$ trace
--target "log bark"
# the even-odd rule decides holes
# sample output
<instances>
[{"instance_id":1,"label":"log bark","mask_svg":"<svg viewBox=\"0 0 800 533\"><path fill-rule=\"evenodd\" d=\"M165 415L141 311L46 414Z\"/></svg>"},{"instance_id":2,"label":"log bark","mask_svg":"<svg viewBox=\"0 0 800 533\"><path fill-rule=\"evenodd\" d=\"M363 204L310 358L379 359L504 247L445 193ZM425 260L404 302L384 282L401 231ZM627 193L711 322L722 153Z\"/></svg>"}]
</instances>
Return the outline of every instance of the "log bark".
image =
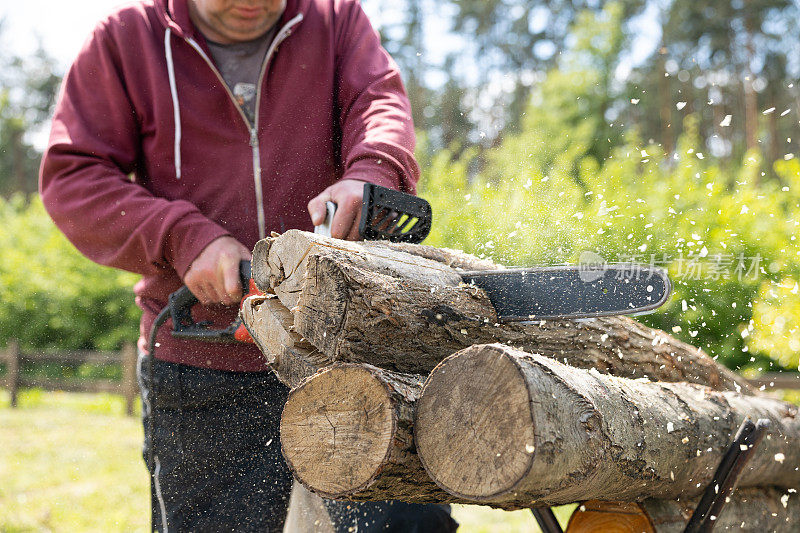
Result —
<instances>
[{"instance_id":1,"label":"log bark","mask_svg":"<svg viewBox=\"0 0 800 533\"><path fill-rule=\"evenodd\" d=\"M417 405L415 436L419 457L432 479L446 491L458 497L506 507L561 504L588 499L636 501L651 497L672 499L697 495L705 488L744 417L771 419L773 425L741 476L739 487L766 485L795 488L800 485L800 419L797 406L769 398L748 396L685 383L659 383L621 378L569 367L546 357L528 354L499 344L470 347L444 360L429 376Z\"/></svg>"},{"instance_id":2,"label":"log bark","mask_svg":"<svg viewBox=\"0 0 800 533\"><path fill-rule=\"evenodd\" d=\"M282 235L260 241L253 250L253 276L260 289L274 293L293 314L294 330L318 349L329 361L362 362L396 371L425 374L448 355L474 344L500 342L562 361L580 368L594 368L613 375L673 382L684 381L707 385L715 389L754 392L747 381L712 360L705 353L658 330L650 329L624 316L570 321L540 321L533 324L501 323L484 290L461 283L460 269L486 269L498 266L459 252L417 245L342 241L292 229ZM253 336L268 335L255 326Z\"/></svg>"},{"instance_id":3,"label":"log bark","mask_svg":"<svg viewBox=\"0 0 800 533\"><path fill-rule=\"evenodd\" d=\"M367 365L337 364L318 373L291 391L281 418L281 445L287 463L297 479L311 491L328 498L352 500L379 500L394 499L412 502L454 502L453 497L437 487L426 474L416 454L412 432L414 405L422 386L422 377L389 372Z\"/></svg>"},{"instance_id":4,"label":"log bark","mask_svg":"<svg viewBox=\"0 0 800 533\"><path fill-rule=\"evenodd\" d=\"M673 500L649 499L639 503L610 502L597 500L586 502L577 508L570 519L565 533L585 533L607 531L629 531L633 533L682 533L697 503L697 499L684 502ZM770 487L736 490L715 521L714 531L736 531L760 533L797 531L800 526L800 499L797 494Z\"/></svg>"},{"instance_id":5,"label":"log bark","mask_svg":"<svg viewBox=\"0 0 800 533\"><path fill-rule=\"evenodd\" d=\"M252 275L257 286L264 292L274 292L289 310L297 305L307 277L314 278L314 273L308 271L310 261L317 257L326 257L386 273L394 277L445 286L459 285L460 278L454 270L442 262L427 257L439 257L428 250L415 254L408 253L409 245L403 247L380 241L355 242L329 238L298 230L290 230L282 235L268 238L258 242L253 252Z\"/></svg>"}]
</instances>

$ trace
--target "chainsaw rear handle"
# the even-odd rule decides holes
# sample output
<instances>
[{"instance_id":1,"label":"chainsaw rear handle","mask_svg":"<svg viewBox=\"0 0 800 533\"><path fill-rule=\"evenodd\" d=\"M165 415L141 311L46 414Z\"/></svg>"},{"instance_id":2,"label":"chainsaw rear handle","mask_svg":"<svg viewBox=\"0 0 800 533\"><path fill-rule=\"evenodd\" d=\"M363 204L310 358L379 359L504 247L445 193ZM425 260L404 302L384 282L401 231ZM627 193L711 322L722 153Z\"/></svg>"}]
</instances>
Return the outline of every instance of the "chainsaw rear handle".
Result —
<instances>
[{"instance_id":1,"label":"chainsaw rear handle","mask_svg":"<svg viewBox=\"0 0 800 533\"><path fill-rule=\"evenodd\" d=\"M238 320L233 323L228 327L223 329L212 329L209 322L195 322L191 313L192 309L199 301L186 285L169 295L168 302L169 313L173 324L172 335L177 338L216 342L235 342L239 340L235 336L241 324ZM242 260L239 265L239 273L242 290L244 295L252 291L251 280L251 262L247 260Z\"/></svg>"}]
</instances>

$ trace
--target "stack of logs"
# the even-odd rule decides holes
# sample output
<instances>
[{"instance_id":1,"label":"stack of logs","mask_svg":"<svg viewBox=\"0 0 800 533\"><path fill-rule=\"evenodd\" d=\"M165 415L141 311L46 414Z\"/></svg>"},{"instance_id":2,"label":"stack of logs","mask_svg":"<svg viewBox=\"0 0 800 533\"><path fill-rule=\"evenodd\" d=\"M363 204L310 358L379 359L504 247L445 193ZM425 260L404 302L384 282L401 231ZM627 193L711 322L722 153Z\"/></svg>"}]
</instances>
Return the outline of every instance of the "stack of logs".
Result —
<instances>
[{"instance_id":1,"label":"stack of logs","mask_svg":"<svg viewBox=\"0 0 800 533\"><path fill-rule=\"evenodd\" d=\"M248 298L242 308L243 320L279 378L292 389L280 422L283 454L297 479L314 493L333 499L480 503L508 510L583 502L571 520L570 530L587 530L610 515L633 517L655 532L682 530L701 492L705 489L743 418L769 418L772 427L740 478L737 490L717 521L717 529L789 531L800 526L800 419L796 406L757 394L745 380L713 361L700 350L625 317L527 323L501 323L484 291L462 283L458 271L497 268L495 264L459 252L419 245L342 241L294 230L258 242L253 255L253 279L268 296Z\"/></svg>"}]
</instances>

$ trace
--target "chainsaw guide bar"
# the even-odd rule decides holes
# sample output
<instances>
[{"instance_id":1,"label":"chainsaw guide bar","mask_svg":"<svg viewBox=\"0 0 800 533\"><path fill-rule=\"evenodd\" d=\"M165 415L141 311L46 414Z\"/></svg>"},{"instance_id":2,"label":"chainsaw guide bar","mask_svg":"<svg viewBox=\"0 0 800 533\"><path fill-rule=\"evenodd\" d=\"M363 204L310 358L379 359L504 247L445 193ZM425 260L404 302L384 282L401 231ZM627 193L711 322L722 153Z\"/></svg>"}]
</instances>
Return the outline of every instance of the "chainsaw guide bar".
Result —
<instances>
[{"instance_id":1,"label":"chainsaw guide bar","mask_svg":"<svg viewBox=\"0 0 800 533\"><path fill-rule=\"evenodd\" d=\"M526 268L466 272L461 274L465 283L480 287L487 293L501 321L532 321L548 319L568 319L620 315L643 314L654 310L666 302L671 292L672 286L666 271L660 268L625 263L619 264L561 266Z\"/></svg>"}]
</instances>

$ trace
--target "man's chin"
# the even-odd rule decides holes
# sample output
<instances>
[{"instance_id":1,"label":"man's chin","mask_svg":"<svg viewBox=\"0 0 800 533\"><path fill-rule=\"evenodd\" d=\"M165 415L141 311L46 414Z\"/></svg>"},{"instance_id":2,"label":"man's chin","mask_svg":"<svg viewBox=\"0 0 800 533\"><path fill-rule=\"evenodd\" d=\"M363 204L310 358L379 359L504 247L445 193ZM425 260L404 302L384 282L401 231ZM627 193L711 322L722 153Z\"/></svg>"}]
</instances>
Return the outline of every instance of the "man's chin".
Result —
<instances>
[{"instance_id":1,"label":"man's chin","mask_svg":"<svg viewBox=\"0 0 800 533\"><path fill-rule=\"evenodd\" d=\"M226 33L225 37L234 42L242 42L254 40L264 35L272 26L261 24L256 25L252 24L242 24L240 25L231 25Z\"/></svg>"}]
</instances>

